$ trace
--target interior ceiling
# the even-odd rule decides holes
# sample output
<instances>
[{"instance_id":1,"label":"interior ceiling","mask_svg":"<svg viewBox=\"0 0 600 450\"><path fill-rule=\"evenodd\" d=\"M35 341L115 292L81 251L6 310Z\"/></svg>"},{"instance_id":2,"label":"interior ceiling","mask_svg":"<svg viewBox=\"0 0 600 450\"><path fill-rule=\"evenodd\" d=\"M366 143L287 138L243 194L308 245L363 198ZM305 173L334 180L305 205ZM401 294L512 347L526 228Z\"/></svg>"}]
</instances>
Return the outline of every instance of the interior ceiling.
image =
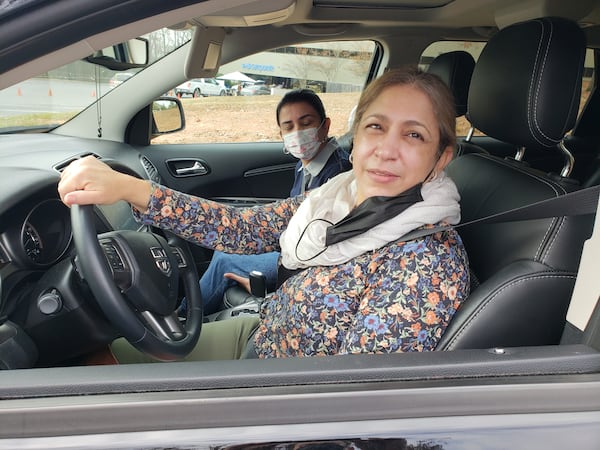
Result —
<instances>
[{"instance_id":1,"label":"interior ceiling","mask_svg":"<svg viewBox=\"0 0 600 450\"><path fill-rule=\"evenodd\" d=\"M553 15L567 17L586 24L600 24L600 2L596 0L578 0L574 1L556 0L305 0L265 1L255 2L262 8L247 7L242 16L234 9L199 18L193 22L207 26L241 27L271 24L277 27L296 24L303 24L296 30L307 36L339 35L351 29L375 27L409 27L414 28L435 26L447 30L446 35L450 37L473 38L487 38L496 30L512 23L537 17Z\"/></svg>"},{"instance_id":2,"label":"interior ceiling","mask_svg":"<svg viewBox=\"0 0 600 450\"><path fill-rule=\"evenodd\" d=\"M409 9L420 9L444 6L456 0L313 0L313 4L318 7L330 7L353 8L358 8L366 6L373 8L388 9L396 9L400 8Z\"/></svg>"}]
</instances>

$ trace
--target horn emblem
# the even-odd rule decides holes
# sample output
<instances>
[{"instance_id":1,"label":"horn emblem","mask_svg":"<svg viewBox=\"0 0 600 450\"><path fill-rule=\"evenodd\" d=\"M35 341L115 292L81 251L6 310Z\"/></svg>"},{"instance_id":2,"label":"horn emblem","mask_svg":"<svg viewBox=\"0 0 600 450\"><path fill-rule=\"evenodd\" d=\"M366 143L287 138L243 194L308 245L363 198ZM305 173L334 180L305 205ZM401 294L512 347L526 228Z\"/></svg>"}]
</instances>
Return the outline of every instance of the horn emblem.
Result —
<instances>
[{"instance_id":1,"label":"horn emblem","mask_svg":"<svg viewBox=\"0 0 600 450\"><path fill-rule=\"evenodd\" d=\"M171 264L166 252L163 248L159 247L151 247L150 250L153 257L156 265L161 272L167 276L170 276L172 271Z\"/></svg>"}]
</instances>

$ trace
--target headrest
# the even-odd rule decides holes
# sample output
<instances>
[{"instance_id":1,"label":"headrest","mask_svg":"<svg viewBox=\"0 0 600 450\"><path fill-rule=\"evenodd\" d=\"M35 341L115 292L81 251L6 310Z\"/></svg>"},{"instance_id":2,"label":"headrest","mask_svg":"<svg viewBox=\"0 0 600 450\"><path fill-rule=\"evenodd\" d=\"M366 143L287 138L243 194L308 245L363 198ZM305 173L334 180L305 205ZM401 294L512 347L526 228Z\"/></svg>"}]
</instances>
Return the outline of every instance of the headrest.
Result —
<instances>
[{"instance_id":1,"label":"headrest","mask_svg":"<svg viewBox=\"0 0 600 450\"><path fill-rule=\"evenodd\" d=\"M575 22L560 18L540 18L513 25L501 30L490 39L479 57L472 76L468 98L468 117L472 125L487 135L518 146L555 146L575 124L579 104L586 46L585 35Z\"/></svg>"},{"instance_id":2,"label":"headrest","mask_svg":"<svg viewBox=\"0 0 600 450\"><path fill-rule=\"evenodd\" d=\"M475 65L475 61L470 53L463 51L453 51L438 55L431 63L427 71L440 77L448 86L454 95L456 112L457 117L464 115L467 110L467 100L471 78Z\"/></svg>"}]
</instances>

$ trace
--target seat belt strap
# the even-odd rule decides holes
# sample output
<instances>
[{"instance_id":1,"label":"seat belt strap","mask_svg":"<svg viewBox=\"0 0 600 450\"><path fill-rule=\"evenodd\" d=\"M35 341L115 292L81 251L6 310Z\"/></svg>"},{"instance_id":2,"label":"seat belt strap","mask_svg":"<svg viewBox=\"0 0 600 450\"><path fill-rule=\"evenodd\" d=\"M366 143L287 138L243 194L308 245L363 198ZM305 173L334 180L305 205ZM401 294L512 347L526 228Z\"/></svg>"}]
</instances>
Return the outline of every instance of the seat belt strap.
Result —
<instances>
[{"instance_id":1,"label":"seat belt strap","mask_svg":"<svg viewBox=\"0 0 600 450\"><path fill-rule=\"evenodd\" d=\"M600 186L594 186L568 193L564 195L547 199L510 210L501 212L488 216L457 224L453 226L440 226L427 229L417 230L412 231L401 237L401 241L407 241L453 228L459 228L475 224L486 224L539 219L554 217L571 216L583 215L596 213L600 192Z\"/></svg>"}]
</instances>

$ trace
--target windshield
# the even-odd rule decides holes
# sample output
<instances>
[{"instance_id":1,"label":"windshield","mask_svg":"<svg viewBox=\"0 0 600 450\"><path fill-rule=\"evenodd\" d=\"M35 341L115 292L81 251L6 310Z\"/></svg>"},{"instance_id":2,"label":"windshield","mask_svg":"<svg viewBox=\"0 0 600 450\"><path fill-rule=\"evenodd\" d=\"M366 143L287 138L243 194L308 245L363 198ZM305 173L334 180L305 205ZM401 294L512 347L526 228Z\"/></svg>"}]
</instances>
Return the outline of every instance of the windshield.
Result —
<instances>
[{"instance_id":1,"label":"windshield","mask_svg":"<svg viewBox=\"0 0 600 450\"><path fill-rule=\"evenodd\" d=\"M121 83L125 82L142 69L130 69L123 71L116 71L81 60L79 60L49 71L0 91L0 133L5 133L36 130L43 131L51 129L64 123L95 102L100 97ZM183 45L191 38L191 30L173 30L165 28L143 36L149 43L149 65Z\"/></svg>"}]
</instances>

